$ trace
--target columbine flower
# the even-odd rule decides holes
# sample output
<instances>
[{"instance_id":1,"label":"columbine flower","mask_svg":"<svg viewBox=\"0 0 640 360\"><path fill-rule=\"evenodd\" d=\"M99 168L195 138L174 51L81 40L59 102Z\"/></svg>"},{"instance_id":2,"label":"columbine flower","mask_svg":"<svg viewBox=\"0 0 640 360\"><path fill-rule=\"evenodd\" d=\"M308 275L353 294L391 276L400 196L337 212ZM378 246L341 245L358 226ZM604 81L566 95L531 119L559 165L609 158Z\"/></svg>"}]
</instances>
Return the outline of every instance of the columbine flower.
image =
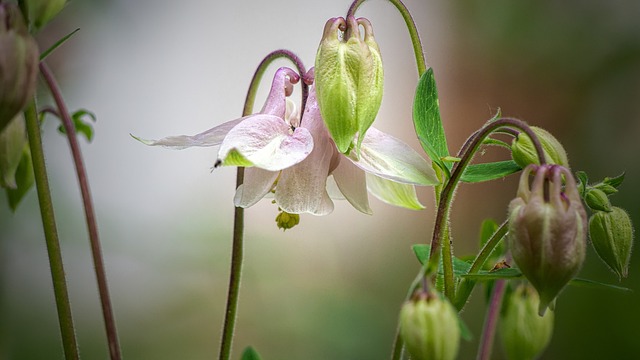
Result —
<instances>
[{"instance_id":1,"label":"columbine flower","mask_svg":"<svg viewBox=\"0 0 640 360\"><path fill-rule=\"evenodd\" d=\"M291 86L299 81L299 76L290 69L280 68L276 74L266 104L260 113L228 122L193 136L174 136L155 141L139 140L148 145L158 145L180 149L192 146L209 146L220 145L216 165L234 165L246 167L243 184L237 189L234 199L235 206L250 207L270 193L274 193L276 202L282 211L291 214L310 213L316 215L328 215L334 208L331 198L346 198L358 211L371 214L366 190L387 203L413 209L423 208L417 199L414 185L433 185L437 183L437 178L429 163L406 144L371 127L363 139L359 159L354 152L349 156L341 154L332 140L322 119L315 95L315 87L311 86L302 121L298 121L297 113L293 104L287 97L291 94Z\"/></svg>"}]
</instances>

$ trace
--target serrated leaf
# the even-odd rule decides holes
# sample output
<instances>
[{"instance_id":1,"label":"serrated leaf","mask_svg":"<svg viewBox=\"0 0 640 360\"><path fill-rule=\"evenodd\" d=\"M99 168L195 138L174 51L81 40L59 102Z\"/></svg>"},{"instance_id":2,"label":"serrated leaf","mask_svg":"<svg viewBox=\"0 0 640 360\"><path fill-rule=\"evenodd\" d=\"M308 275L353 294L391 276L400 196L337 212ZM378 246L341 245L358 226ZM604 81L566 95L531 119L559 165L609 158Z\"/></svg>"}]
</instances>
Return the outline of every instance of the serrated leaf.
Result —
<instances>
[{"instance_id":1,"label":"serrated leaf","mask_svg":"<svg viewBox=\"0 0 640 360\"><path fill-rule=\"evenodd\" d=\"M523 276L520 270L515 268L504 268L499 270L491 271L480 271L474 274L462 274L461 277L476 281L487 281L499 279L511 279L518 278Z\"/></svg>"},{"instance_id":2,"label":"serrated leaf","mask_svg":"<svg viewBox=\"0 0 640 360\"><path fill-rule=\"evenodd\" d=\"M613 178L605 177L604 181L602 182L606 184L612 186L616 188L620 186L623 182L625 177L625 172L622 173L622 174Z\"/></svg>"},{"instance_id":3,"label":"serrated leaf","mask_svg":"<svg viewBox=\"0 0 640 360\"><path fill-rule=\"evenodd\" d=\"M70 38L77 32L81 29L79 28L78 28L66 35L59 40L46 50L40 54L40 61L42 61L55 50L64 43Z\"/></svg>"},{"instance_id":4,"label":"serrated leaf","mask_svg":"<svg viewBox=\"0 0 640 360\"><path fill-rule=\"evenodd\" d=\"M422 265L428 260L430 251L430 246L422 244L417 244L412 246L412 249L418 260ZM467 273L471 266L469 263L454 256L453 261L454 275L459 276ZM438 272L441 273L442 271L442 258L441 256L439 268Z\"/></svg>"},{"instance_id":5,"label":"serrated leaf","mask_svg":"<svg viewBox=\"0 0 640 360\"><path fill-rule=\"evenodd\" d=\"M244 349L241 359L242 360L261 360L261 358L257 351L252 347L250 346Z\"/></svg>"},{"instance_id":6,"label":"serrated leaf","mask_svg":"<svg viewBox=\"0 0 640 360\"><path fill-rule=\"evenodd\" d=\"M569 282L570 285L578 287L582 287L598 289L609 290L614 290L626 292L632 292L632 289L615 285L602 283L592 280L577 278L575 278Z\"/></svg>"},{"instance_id":7,"label":"serrated leaf","mask_svg":"<svg viewBox=\"0 0 640 360\"><path fill-rule=\"evenodd\" d=\"M15 176L17 187L16 189L6 189L7 196L9 201L9 205L12 211L15 212L17 207L34 183L34 175L30 149L28 144L26 144L23 150L22 157L18 166Z\"/></svg>"},{"instance_id":8,"label":"serrated leaf","mask_svg":"<svg viewBox=\"0 0 640 360\"><path fill-rule=\"evenodd\" d=\"M421 77L417 86L414 100L413 113L413 119L416 133L424 150L430 158L444 170L448 172L452 166L450 163L445 163L441 159L449 156L448 148L445 134L440 115L437 89L433 69L429 68Z\"/></svg>"},{"instance_id":9,"label":"serrated leaf","mask_svg":"<svg viewBox=\"0 0 640 360\"><path fill-rule=\"evenodd\" d=\"M86 138L88 142L91 142L94 136L93 127L89 122L84 120L87 117L94 122L96 122L96 118L95 114L85 109L80 109L71 115L75 130L77 134L82 134ZM58 127L58 131L62 134L66 134L63 124Z\"/></svg>"},{"instance_id":10,"label":"serrated leaf","mask_svg":"<svg viewBox=\"0 0 640 360\"><path fill-rule=\"evenodd\" d=\"M469 183L475 183L499 179L517 172L521 170L521 167L512 160L507 160L505 161L501 161L489 163L473 164L468 166L465 170L462 176L461 181Z\"/></svg>"}]
</instances>

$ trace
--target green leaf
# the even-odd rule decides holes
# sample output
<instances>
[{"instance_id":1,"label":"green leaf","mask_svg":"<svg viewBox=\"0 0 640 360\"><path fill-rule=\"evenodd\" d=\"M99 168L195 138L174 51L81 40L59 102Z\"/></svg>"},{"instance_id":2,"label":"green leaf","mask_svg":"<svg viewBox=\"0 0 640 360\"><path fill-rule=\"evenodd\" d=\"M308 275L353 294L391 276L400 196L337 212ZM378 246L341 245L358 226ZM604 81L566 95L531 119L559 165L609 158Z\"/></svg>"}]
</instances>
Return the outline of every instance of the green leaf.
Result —
<instances>
[{"instance_id":1,"label":"green leaf","mask_svg":"<svg viewBox=\"0 0 640 360\"><path fill-rule=\"evenodd\" d=\"M623 183L625 177L625 173L623 172L622 174L613 178L605 177L605 180L604 178L603 183L614 187L617 188Z\"/></svg>"},{"instance_id":2,"label":"green leaf","mask_svg":"<svg viewBox=\"0 0 640 360\"><path fill-rule=\"evenodd\" d=\"M480 247L483 247L486 243L496 231L499 227L499 225L495 220L491 219L486 219L482 222L480 232Z\"/></svg>"},{"instance_id":3,"label":"green leaf","mask_svg":"<svg viewBox=\"0 0 640 360\"><path fill-rule=\"evenodd\" d=\"M77 32L81 29L79 28L75 29L75 30L63 37L46 50L40 54L40 61L42 61L55 50L65 42Z\"/></svg>"},{"instance_id":4,"label":"green leaf","mask_svg":"<svg viewBox=\"0 0 640 360\"><path fill-rule=\"evenodd\" d=\"M461 180L464 182L471 183L489 181L505 177L521 170L520 166L516 164L513 160L508 160L506 161L501 161L489 163L473 164L468 166L463 173Z\"/></svg>"},{"instance_id":5,"label":"green leaf","mask_svg":"<svg viewBox=\"0 0 640 360\"><path fill-rule=\"evenodd\" d=\"M23 150L23 154L17 169L15 176L17 187L16 189L6 189L10 207L13 212L15 212L18 205L27 193L34 183L34 175L30 149L28 144L26 144Z\"/></svg>"},{"instance_id":6,"label":"green leaf","mask_svg":"<svg viewBox=\"0 0 640 360\"><path fill-rule=\"evenodd\" d=\"M499 279L511 279L518 278L523 276L519 269L513 268L504 268L493 271L480 271L475 274L461 274L461 277L476 281L487 281Z\"/></svg>"},{"instance_id":7,"label":"green leaf","mask_svg":"<svg viewBox=\"0 0 640 360\"><path fill-rule=\"evenodd\" d=\"M458 321L458 325L460 332L460 334L461 338L467 341L472 341L474 337L472 333L466 324L462 319L460 315L460 313L457 314Z\"/></svg>"},{"instance_id":8,"label":"green leaf","mask_svg":"<svg viewBox=\"0 0 640 360\"><path fill-rule=\"evenodd\" d=\"M76 134L80 134L84 135L88 142L92 141L94 134L92 125L88 122L83 119L87 117L94 122L96 122L96 118L95 114L85 109L80 109L71 115L75 130ZM66 134L63 124L58 127L58 131L62 134Z\"/></svg>"},{"instance_id":9,"label":"green leaf","mask_svg":"<svg viewBox=\"0 0 640 360\"><path fill-rule=\"evenodd\" d=\"M441 159L449 156L446 138L439 111L439 104L436 84L433 69L429 68L421 77L417 86L413 109L413 117L415 129L421 144L424 150L430 158L444 170L448 172L453 165L449 163L445 164Z\"/></svg>"},{"instance_id":10,"label":"green leaf","mask_svg":"<svg viewBox=\"0 0 640 360\"><path fill-rule=\"evenodd\" d=\"M250 346L244 349L241 359L242 360L261 360L261 358L257 351L252 347Z\"/></svg>"},{"instance_id":11,"label":"green leaf","mask_svg":"<svg viewBox=\"0 0 640 360\"><path fill-rule=\"evenodd\" d=\"M488 137L489 138L485 138L482 142L483 145L491 145L503 147L508 149L511 150L511 146L505 142L500 140L495 139Z\"/></svg>"},{"instance_id":12,"label":"green leaf","mask_svg":"<svg viewBox=\"0 0 640 360\"><path fill-rule=\"evenodd\" d=\"M578 189L583 199L586 194L586 190L588 183L588 177L585 171L577 171L575 174L579 182L578 187Z\"/></svg>"},{"instance_id":13,"label":"green leaf","mask_svg":"<svg viewBox=\"0 0 640 360\"><path fill-rule=\"evenodd\" d=\"M412 246L414 253L422 265L428 260L430 251L430 246L422 244L417 244ZM471 266L469 263L454 256L453 261L454 275L459 276L467 273ZM443 272L442 271L442 256L441 259L439 269L439 273Z\"/></svg>"},{"instance_id":14,"label":"green leaf","mask_svg":"<svg viewBox=\"0 0 640 360\"><path fill-rule=\"evenodd\" d=\"M602 283L596 281L585 279L575 278L569 282L570 285L578 287L582 287L598 289L609 290L614 290L626 292L632 292L632 289L615 285Z\"/></svg>"}]
</instances>

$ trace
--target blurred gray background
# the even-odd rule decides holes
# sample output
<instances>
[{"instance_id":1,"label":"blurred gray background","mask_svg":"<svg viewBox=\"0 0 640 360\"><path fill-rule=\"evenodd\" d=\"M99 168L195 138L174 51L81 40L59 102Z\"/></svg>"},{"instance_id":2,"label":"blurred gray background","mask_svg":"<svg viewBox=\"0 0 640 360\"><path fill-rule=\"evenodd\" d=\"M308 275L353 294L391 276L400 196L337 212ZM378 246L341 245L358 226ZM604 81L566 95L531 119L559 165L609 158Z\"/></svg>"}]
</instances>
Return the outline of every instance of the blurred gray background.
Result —
<instances>
[{"instance_id":1,"label":"blurred gray background","mask_svg":"<svg viewBox=\"0 0 640 360\"><path fill-rule=\"evenodd\" d=\"M230 254L235 169L211 169L217 149L209 148L178 151L147 147L130 138L129 133L146 138L196 133L240 116L247 86L260 59L273 49L286 48L296 52L310 68L327 18L346 15L347 1L236 1L74 1L37 37L42 50L78 26L81 31L49 58L71 110L86 108L96 113L95 138L91 145L81 140L95 203L123 354L128 359L202 359L216 357L221 332ZM441 111L451 151L455 153L466 137L501 108L503 113L549 129L566 146L573 170L586 170L594 180L627 171L627 180L612 203L629 210L637 227L640 222L640 165L638 161L640 120L640 3L636 1L441 1L407 0L438 82ZM249 345L256 347L266 359L384 359L389 357L399 307L418 266L409 246L429 241L434 217L432 189L420 189L419 196L428 209L418 212L390 207L372 198L373 216L362 215L345 202L337 201L335 211L327 217L302 216L300 226L284 233L275 227L276 206L265 200L246 211L246 256L233 358ZM13 215L0 196L0 359L54 359L63 358L36 193L32 190ZM640 351L640 262L636 251L628 278L620 284L635 289L633 294L569 287L557 302L555 335L543 359L633 359ZM79 192L66 140L56 132L57 122L51 119L44 125L43 138L81 354L86 359L106 359L108 355ZM357 12L372 21L385 66L385 96L375 126L402 139L419 149L410 117L417 74L410 41L400 14L386 1L369 0ZM515 177L487 184L463 185L455 198L452 222L456 255L464 255L476 251L479 225L486 216L503 221L509 200L516 195ZM474 357L484 314L484 294L477 290L463 315L476 339L462 344L461 360ZM590 248L587 263L580 276L617 284L617 280ZM261 106L273 72L283 61L266 73L257 106ZM503 150L489 150L480 161L509 157ZM494 359L504 358L497 344ZM51 103L44 94L42 104Z\"/></svg>"}]
</instances>

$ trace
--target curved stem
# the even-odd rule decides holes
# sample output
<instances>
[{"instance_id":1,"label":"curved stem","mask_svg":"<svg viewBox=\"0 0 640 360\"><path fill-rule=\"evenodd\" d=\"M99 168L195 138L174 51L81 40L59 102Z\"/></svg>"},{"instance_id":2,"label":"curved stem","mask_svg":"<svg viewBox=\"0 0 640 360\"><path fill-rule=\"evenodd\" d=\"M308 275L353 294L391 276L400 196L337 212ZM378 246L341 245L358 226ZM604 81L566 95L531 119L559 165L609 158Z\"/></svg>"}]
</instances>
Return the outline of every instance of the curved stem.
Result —
<instances>
[{"instance_id":1,"label":"curved stem","mask_svg":"<svg viewBox=\"0 0 640 360\"><path fill-rule=\"evenodd\" d=\"M442 192L438 207L431 246L427 270L430 275L437 271L441 247L442 247L443 259L445 290L445 295L453 302L455 298L455 283L453 273L451 243L448 238L449 230L449 217L450 207L453 199L453 195L465 168L470 162L484 139L497 129L505 127L510 127L518 129L524 132L531 138L536 150L541 164L546 163L542 146L536 135L525 122L516 119L506 118L502 118L487 124L482 128L474 133L465 143L457 155L462 160L454 165L450 178Z\"/></svg>"},{"instance_id":2,"label":"curved stem","mask_svg":"<svg viewBox=\"0 0 640 360\"><path fill-rule=\"evenodd\" d=\"M488 360L490 359L496 331L498 319L504 294L506 289L506 280L496 280L492 293L489 306L485 320L482 333L479 349L476 360Z\"/></svg>"},{"instance_id":3,"label":"curved stem","mask_svg":"<svg viewBox=\"0 0 640 360\"><path fill-rule=\"evenodd\" d=\"M409 11L401 0L388 0L395 6L402 16L409 32L413 47L419 78L425 72L428 66L426 62L422 45L415 23ZM354 16L356 11L365 0L355 0L351 5L346 16Z\"/></svg>"},{"instance_id":4,"label":"curved stem","mask_svg":"<svg viewBox=\"0 0 640 360\"><path fill-rule=\"evenodd\" d=\"M36 107L34 99L27 107L24 112L32 159L36 185L50 266L60 329L62 338L65 359L70 360L80 359L78 350L67 287L59 240L56 227L54 212L48 180Z\"/></svg>"},{"instance_id":5,"label":"curved stem","mask_svg":"<svg viewBox=\"0 0 640 360\"><path fill-rule=\"evenodd\" d=\"M110 358L114 360L121 359L121 353L116 329L115 320L110 298L102 252L98 232L97 223L87 176L80 148L75 131L74 125L62 96L61 92L56 81L48 67L44 62L40 62L40 71L53 97L58 109L57 113L67 134L81 192L93 259L102 311L106 329Z\"/></svg>"},{"instance_id":6,"label":"curved stem","mask_svg":"<svg viewBox=\"0 0 640 360\"><path fill-rule=\"evenodd\" d=\"M501 225L485 244L474 260L467 273L468 274L475 274L480 270L495 248L505 236L508 230L508 221L504 221ZM464 307L476 283L476 282L463 277L458 286L455 300L453 304L459 312Z\"/></svg>"},{"instance_id":7,"label":"curved stem","mask_svg":"<svg viewBox=\"0 0 640 360\"><path fill-rule=\"evenodd\" d=\"M219 360L228 360L230 357L235 326L238 302L243 261L244 209L239 207L235 207L234 212L233 241L232 246L231 263L226 308L219 355ZM289 50L280 49L269 53L259 64L251 80L246 97L242 115L246 116L252 113L259 84L268 66L275 60L279 58L286 58L290 60L295 64L302 79L302 115L308 94L309 79L304 78L307 74L303 64L299 57ZM243 184L244 176L244 168L238 166L236 180L236 189Z\"/></svg>"}]
</instances>

